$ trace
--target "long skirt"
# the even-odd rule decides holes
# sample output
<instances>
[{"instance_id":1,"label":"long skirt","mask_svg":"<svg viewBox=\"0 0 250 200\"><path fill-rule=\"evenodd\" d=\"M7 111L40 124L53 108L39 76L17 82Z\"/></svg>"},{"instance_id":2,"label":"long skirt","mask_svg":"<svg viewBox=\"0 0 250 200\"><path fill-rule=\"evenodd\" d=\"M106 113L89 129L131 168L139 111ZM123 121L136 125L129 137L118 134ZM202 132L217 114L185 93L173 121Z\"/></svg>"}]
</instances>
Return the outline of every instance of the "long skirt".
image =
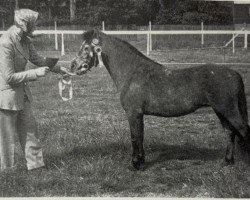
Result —
<instances>
[{"instance_id":1,"label":"long skirt","mask_svg":"<svg viewBox=\"0 0 250 200\"><path fill-rule=\"evenodd\" d=\"M26 162L28 170L35 169L44 166L42 150L39 140L37 136L37 124L32 112L30 103L27 99L25 102L24 109L19 111L7 110L0 109L0 165L2 170L13 167L15 163L14 153L15 145L15 136L17 136L25 155Z\"/></svg>"}]
</instances>

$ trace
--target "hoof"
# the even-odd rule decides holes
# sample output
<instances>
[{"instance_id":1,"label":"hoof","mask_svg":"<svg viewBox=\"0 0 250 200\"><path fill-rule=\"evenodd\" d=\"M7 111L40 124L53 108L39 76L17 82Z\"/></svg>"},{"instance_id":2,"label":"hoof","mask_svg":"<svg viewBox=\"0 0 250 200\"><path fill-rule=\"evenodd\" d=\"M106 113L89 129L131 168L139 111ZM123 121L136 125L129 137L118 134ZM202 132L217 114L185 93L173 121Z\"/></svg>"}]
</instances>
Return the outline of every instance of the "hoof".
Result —
<instances>
[{"instance_id":1,"label":"hoof","mask_svg":"<svg viewBox=\"0 0 250 200\"><path fill-rule=\"evenodd\" d=\"M140 157L139 160L139 161L143 166L145 163L145 157Z\"/></svg>"},{"instance_id":2,"label":"hoof","mask_svg":"<svg viewBox=\"0 0 250 200\"><path fill-rule=\"evenodd\" d=\"M145 171L146 170L146 166L145 162L143 163L141 163L140 167L140 171Z\"/></svg>"},{"instance_id":3,"label":"hoof","mask_svg":"<svg viewBox=\"0 0 250 200\"><path fill-rule=\"evenodd\" d=\"M131 165L129 165L128 168L128 170L134 172L135 171L139 171L136 169Z\"/></svg>"},{"instance_id":4,"label":"hoof","mask_svg":"<svg viewBox=\"0 0 250 200\"><path fill-rule=\"evenodd\" d=\"M132 160L132 165L135 170L140 170L140 162L138 160L137 162L133 161Z\"/></svg>"},{"instance_id":5,"label":"hoof","mask_svg":"<svg viewBox=\"0 0 250 200\"><path fill-rule=\"evenodd\" d=\"M132 165L134 169L135 170L139 170L144 171L145 169L145 165L146 167L145 162L145 158L143 157L141 158L137 158L139 159L132 160Z\"/></svg>"},{"instance_id":6,"label":"hoof","mask_svg":"<svg viewBox=\"0 0 250 200\"><path fill-rule=\"evenodd\" d=\"M222 167L229 166L235 165L234 164L234 159L229 159L231 160L227 159L224 159L221 164Z\"/></svg>"},{"instance_id":7,"label":"hoof","mask_svg":"<svg viewBox=\"0 0 250 200\"><path fill-rule=\"evenodd\" d=\"M129 166L129 170L132 171L145 171L146 169L146 165L144 164L139 164L141 165L136 164L135 166L134 164L131 166Z\"/></svg>"}]
</instances>

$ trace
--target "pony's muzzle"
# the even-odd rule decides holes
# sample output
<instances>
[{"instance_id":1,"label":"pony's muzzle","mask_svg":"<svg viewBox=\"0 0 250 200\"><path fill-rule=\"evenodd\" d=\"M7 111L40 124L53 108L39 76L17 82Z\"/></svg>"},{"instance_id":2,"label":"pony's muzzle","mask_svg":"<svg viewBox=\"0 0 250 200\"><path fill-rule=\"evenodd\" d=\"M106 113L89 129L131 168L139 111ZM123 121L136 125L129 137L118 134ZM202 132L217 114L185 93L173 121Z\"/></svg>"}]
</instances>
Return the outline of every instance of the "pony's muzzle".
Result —
<instances>
[{"instance_id":1,"label":"pony's muzzle","mask_svg":"<svg viewBox=\"0 0 250 200\"><path fill-rule=\"evenodd\" d=\"M79 74L83 74L87 72L89 69L89 65L85 63L83 64L79 67L77 71L78 71Z\"/></svg>"}]
</instances>

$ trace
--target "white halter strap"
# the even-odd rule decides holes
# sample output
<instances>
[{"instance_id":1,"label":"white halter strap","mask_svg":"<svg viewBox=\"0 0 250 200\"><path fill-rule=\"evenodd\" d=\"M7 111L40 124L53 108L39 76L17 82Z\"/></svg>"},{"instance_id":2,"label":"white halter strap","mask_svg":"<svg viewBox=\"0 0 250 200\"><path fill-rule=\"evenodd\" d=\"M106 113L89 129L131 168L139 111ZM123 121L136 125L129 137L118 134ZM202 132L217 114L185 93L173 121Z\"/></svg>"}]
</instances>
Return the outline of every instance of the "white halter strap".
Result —
<instances>
[{"instance_id":1,"label":"white halter strap","mask_svg":"<svg viewBox=\"0 0 250 200\"><path fill-rule=\"evenodd\" d=\"M59 88L59 94L63 101L67 101L72 99L73 97L73 89L71 77L67 77L68 80L65 79L65 77L63 77L61 78L60 79L58 84ZM66 88L66 86L69 86L69 97L63 97L63 92Z\"/></svg>"},{"instance_id":2,"label":"white halter strap","mask_svg":"<svg viewBox=\"0 0 250 200\"><path fill-rule=\"evenodd\" d=\"M99 61L98 66L99 67L101 68L105 66L102 59L102 48L100 46L96 46L95 45L94 50L97 54L98 60Z\"/></svg>"}]
</instances>

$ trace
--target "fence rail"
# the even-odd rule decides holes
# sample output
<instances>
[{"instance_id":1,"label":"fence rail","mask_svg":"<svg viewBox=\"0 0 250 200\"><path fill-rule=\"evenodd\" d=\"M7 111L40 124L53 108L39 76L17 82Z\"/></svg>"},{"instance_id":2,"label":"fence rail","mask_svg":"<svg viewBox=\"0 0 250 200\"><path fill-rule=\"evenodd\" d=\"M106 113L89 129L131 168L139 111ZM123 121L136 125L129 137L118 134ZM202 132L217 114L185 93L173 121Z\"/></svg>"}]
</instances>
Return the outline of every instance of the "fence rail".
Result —
<instances>
[{"instance_id":1,"label":"fence rail","mask_svg":"<svg viewBox=\"0 0 250 200\"><path fill-rule=\"evenodd\" d=\"M148 30L144 30L112 31L107 31L109 30L101 31L106 34L115 35L146 35L147 37L147 54L149 54L152 49L152 35L200 35L201 37L201 43L203 46L204 40L204 35L232 35L232 39L230 41L233 45L233 53L234 51L234 41L236 37L235 36L243 35L244 37L244 48L248 48L248 35L250 34L250 30L151 30L151 26ZM61 55L65 55L64 42L64 35L79 35L84 33L86 31L82 30L37 30L33 33L39 35L43 34L48 35L54 35L55 37L55 49L58 50L58 43L57 36L61 34ZM0 31L0 34L2 34L6 31Z\"/></svg>"},{"instance_id":2,"label":"fence rail","mask_svg":"<svg viewBox=\"0 0 250 200\"><path fill-rule=\"evenodd\" d=\"M155 35L169 35L173 34L177 35L181 34L183 35L187 35L192 34L190 35L196 34L200 35L202 34L206 35L207 34L214 34L212 35L221 34L250 34L250 30L243 30L245 31L237 30L202 30L204 31L198 30L150 30L152 31L142 30L143 31L138 30L110 31L104 30L106 31L101 31L107 34L116 35L137 35L139 34L144 35L148 34ZM33 33L36 34L75 34L77 35L82 34L86 31L82 30L37 30ZM2 34L6 32L7 31L0 31L0 34Z\"/></svg>"}]
</instances>

